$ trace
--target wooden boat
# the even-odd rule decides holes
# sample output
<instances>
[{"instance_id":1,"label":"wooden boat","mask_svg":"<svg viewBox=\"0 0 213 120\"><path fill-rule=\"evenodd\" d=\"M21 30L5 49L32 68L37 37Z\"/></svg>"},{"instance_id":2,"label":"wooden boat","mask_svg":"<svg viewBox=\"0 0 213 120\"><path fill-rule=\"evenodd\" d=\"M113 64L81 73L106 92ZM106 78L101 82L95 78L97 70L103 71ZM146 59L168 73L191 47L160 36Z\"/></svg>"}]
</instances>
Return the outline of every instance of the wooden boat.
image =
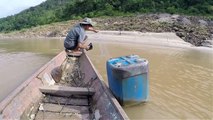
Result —
<instances>
[{"instance_id":1,"label":"wooden boat","mask_svg":"<svg viewBox=\"0 0 213 120\"><path fill-rule=\"evenodd\" d=\"M66 52L62 52L59 54L40 69L35 73L27 80L17 88L6 98L0 103L0 119L107 119L111 120L116 119L129 119L124 111L110 91L104 82L102 78L95 68L86 54L84 53L78 58L79 68L78 74L81 74L81 81L73 87L71 84L64 84L56 83L53 85L49 85L51 80L51 73L53 73L53 70L58 70L64 61L66 57ZM60 73L59 76L53 76L53 78L57 79L61 78Z\"/></svg>"}]
</instances>

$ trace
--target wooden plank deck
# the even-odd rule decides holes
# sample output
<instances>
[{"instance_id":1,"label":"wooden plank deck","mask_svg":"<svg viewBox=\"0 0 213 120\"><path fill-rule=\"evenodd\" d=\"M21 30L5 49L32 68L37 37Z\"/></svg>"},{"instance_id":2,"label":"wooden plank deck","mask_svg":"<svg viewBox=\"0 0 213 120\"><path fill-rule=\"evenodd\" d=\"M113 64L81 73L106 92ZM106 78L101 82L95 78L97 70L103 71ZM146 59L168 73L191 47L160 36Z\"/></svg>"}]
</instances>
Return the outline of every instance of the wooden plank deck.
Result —
<instances>
[{"instance_id":1,"label":"wooden plank deck","mask_svg":"<svg viewBox=\"0 0 213 120\"><path fill-rule=\"evenodd\" d=\"M91 107L89 102L90 96L84 95L76 95L68 97L64 97L48 95L45 95L41 102L40 102L36 112L30 114L32 115L29 116L34 116L34 119L37 120L53 120L57 119L64 120L73 119L78 120L87 119L91 119L92 114L90 111Z\"/></svg>"},{"instance_id":2,"label":"wooden plank deck","mask_svg":"<svg viewBox=\"0 0 213 120\"><path fill-rule=\"evenodd\" d=\"M92 88L75 87L62 86L55 85L53 86L44 86L40 88L40 90L42 93L54 95L59 96L63 96L68 97L72 95L93 95L95 92L96 91Z\"/></svg>"},{"instance_id":3,"label":"wooden plank deck","mask_svg":"<svg viewBox=\"0 0 213 120\"><path fill-rule=\"evenodd\" d=\"M89 102L86 96L82 96L78 97L74 96L72 98L68 97L64 97L50 96L47 95L42 101L44 103L58 104L65 105L70 105L85 106L89 106Z\"/></svg>"}]
</instances>

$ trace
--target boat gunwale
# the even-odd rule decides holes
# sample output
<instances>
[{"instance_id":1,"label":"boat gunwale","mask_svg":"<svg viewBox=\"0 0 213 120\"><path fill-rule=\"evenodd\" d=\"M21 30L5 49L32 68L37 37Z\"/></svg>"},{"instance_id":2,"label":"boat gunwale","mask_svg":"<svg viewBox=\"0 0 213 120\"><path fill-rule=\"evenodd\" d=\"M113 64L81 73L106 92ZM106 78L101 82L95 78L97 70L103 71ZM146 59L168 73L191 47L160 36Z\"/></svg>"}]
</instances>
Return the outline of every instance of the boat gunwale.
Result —
<instances>
[{"instance_id":1,"label":"boat gunwale","mask_svg":"<svg viewBox=\"0 0 213 120\"><path fill-rule=\"evenodd\" d=\"M107 86L105 82L104 81L104 80L93 64L91 60L89 58L87 54L85 54L85 55L91 66L94 71L99 79L100 83L101 83L101 87L102 87L111 103L113 103L113 106L117 106L115 108L116 110L124 120L129 119L129 117L128 117L123 109L117 100L113 95L110 90Z\"/></svg>"}]
</instances>

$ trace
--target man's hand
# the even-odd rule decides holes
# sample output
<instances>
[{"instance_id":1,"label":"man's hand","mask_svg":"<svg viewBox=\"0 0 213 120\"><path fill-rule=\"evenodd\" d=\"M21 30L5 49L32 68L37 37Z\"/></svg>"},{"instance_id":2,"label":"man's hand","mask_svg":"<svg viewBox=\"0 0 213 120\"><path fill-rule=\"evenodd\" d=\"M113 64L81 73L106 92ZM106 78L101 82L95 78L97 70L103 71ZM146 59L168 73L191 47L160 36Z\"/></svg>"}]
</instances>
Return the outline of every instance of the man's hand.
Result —
<instances>
[{"instance_id":1,"label":"man's hand","mask_svg":"<svg viewBox=\"0 0 213 120\"><path fill-rule=\"evenodd\" d=\"M100 31L94 29L93 27L90 27L86 30L92 31L96 33Z\"/></svg>"},{"instance_id":2,"label":"man's hand","mask_svg":"<svg viewBox=\"0 0 213 120\"><path fill-rule=\"evenodd\" d=\"M88 45L85 49L87 52L89 50L89 46Z\"/></svg>"},{"instance_id":3,"label":"man's hand","mask_svg":"<svg viewBox=\"0 0 213 120\"><path fill-rule=\"evenodd\" d=\"M93 46L91 42L87 47L86 49L87 51L93 49Z\"/></svg>"},{"instance_id":4,"label":"man's hand","mask_svg":"<svg viewBox=\"0 0 213 120\"><path fill-rule=\"evenodd\" d=\"M92 30L96 33L98 33L100 31L96 30Z\"/></svg>"}]
</instances>

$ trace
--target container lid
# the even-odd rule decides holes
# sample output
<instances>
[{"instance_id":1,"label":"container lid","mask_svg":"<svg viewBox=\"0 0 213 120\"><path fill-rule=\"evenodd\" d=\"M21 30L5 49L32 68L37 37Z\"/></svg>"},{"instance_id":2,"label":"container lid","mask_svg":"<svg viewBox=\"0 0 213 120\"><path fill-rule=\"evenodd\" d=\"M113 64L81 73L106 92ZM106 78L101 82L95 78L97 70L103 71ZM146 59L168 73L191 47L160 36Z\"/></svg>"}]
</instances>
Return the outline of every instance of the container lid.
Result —
<instances>
[{"instance_id":1,"label":"container lid","mask_svg":"<svg viewBox=\"0 0 213 120\"><path fill-rule=\"evenodd\" d=\"M125 56L114 58L111 59L107 61L107 62L113 71L113 74L115 74L121 78L123 78L136 75L144 73L147 73L148 71L148 60L147 60L143 58L141 58L137 55L128 55L130 56Z\"/></svg>"}]
</instances>

